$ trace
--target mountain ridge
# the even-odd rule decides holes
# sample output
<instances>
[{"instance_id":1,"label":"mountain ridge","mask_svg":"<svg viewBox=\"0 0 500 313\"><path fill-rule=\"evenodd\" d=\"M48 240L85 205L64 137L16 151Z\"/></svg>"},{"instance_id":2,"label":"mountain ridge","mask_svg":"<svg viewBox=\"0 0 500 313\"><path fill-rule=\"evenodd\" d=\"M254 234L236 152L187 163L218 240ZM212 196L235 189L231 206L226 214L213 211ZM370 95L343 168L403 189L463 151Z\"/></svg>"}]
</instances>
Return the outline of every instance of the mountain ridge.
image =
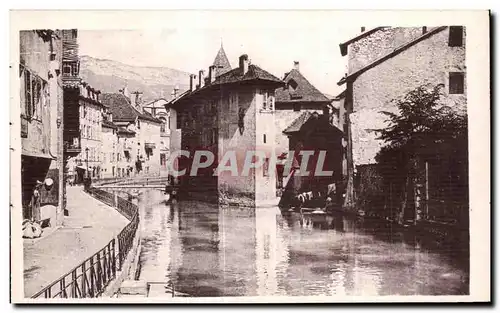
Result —
<instances>
[{"instance_id":1,"label":"mountain ridge","mask_svg":"<svg viewBox=\"0 0 500 313\"><path fill-rule=\"evenodd\" d=\"M131 91L139 91L143 92L143 101L152 101L160 98L164 98L168 99L176 86L179 86L179 93L189 88L189 73L176 69L165 67L143 66L136 66L113 60L84 55L80 57L80 77L93 87L104 93L117 93L121 89L125 87Z\"/></svg>"}]
</instances>

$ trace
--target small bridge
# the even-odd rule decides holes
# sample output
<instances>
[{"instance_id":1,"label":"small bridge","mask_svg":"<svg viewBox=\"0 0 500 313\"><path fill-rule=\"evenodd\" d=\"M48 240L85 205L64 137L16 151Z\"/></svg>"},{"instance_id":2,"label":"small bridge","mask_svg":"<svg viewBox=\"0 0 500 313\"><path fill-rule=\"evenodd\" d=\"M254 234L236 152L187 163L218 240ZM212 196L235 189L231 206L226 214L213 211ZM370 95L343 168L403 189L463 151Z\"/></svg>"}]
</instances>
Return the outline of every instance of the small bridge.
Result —
<instances>
[{"instance_id":1,"label":"small bridge","mask_svg":"<svg viewBox=\"0 0 500 313\"><path fill-rule=\"evenodd\" d=\"M154 190L158 190L166 192L171 195L178 193L179 188L178 186L174 186L162 184L132 184L128 185L114 184L104 185L99 186L100 189L107 190L111 190L122 191L132 193L136 193L141 191L145 189Z\"/></svg>"},{"instance_id":2,"label":"small bridge","mask_svg":"<svg viewBox=\"0 0 500 313\"><path fill-rule=\"evenodd\" d=\"M159 189L164 190L166 186L164 185L153 184L149 185L141 184L143 185L134 184L132 185L102 185L98 187L101 189L122 189L126 188L131 189L147 189L145 188L154 189Z\"/></svg>"}]
</instances>

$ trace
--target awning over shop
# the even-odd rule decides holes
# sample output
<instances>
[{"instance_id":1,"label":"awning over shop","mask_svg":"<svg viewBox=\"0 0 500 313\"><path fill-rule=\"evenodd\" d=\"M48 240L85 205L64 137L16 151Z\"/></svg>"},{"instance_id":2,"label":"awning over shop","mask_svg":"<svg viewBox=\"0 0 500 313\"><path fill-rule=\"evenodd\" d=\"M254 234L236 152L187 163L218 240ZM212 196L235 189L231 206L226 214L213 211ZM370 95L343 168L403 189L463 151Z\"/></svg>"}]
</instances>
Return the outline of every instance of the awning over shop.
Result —
<instances>
[{"instance_id":1,"label":"awning over shop","mask_svg":"<svg viewBox=\"0 0 500 313\"><path fill-rule=\"evenodd\" d=\"M41 158L50 159L55 160L57 158L52 156L49 154L45 153L41 153L29 151L29 152L23 149L22 154L22 156L26 157Z\"/></svg>"},{"instance_id":2,"label":"awning over shop","mask_svg":"<svg viewBox=\"0 0 500 313\"><path fill-rule=\"evenodd\" d=\"M86 167L79 165L77 166L76 167L77 170L81 170L85 171L88 169Z\"/></svg>"}]
</instances>

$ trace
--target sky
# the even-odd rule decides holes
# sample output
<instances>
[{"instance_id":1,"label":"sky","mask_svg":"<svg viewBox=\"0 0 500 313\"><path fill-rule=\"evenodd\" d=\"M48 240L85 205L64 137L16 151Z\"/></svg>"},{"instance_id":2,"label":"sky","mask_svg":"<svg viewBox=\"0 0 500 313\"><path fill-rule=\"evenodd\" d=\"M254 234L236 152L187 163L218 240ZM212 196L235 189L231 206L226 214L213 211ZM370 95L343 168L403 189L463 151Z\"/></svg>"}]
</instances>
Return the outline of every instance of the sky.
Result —
<instances>
[{"instance_id":1,"label":"sky","mask_svg":"<svg viewBox=\"0 0 500 313\"><path fill-rule=\"evenodd\" d=\"M157 66L173 68L195 74L201 69L207 70L212 63L222 43L233 69L238 66L239 55L247 54L253 63L281 79L293 66L294 61L300 61L300 72L322 92L334 96L344 90L336 84L346 72L347 58L340 55L339 45L361 32L359 27L342 28L326 25L322 27L308 28L266 28L262 27L225 29L203 28L186 28L119 30L79 30L80 54L105 59L109 59L131 65L144 66Z\"/></svg>"}]
</instances>

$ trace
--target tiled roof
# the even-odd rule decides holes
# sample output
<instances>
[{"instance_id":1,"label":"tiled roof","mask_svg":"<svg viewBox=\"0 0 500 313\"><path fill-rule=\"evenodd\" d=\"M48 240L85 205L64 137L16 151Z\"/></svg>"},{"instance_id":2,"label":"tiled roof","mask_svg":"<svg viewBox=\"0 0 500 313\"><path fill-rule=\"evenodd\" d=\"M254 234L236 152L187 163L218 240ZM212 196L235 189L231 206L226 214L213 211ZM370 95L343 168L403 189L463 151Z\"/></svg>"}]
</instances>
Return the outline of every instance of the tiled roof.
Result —
<instances>
[{"instance_id":1,"label":"tiled roof","mask_svg":"<svg viewBox=\"0 0 500 313\"><path fill-rule=\"evenodd\" d=\"M102 122L102 126L105 127L116 129L118 128L118 126L111 122L107 120L103 120Z\"/></svg>"},{"instance_id":2,"label":"tiled roof","mask_svg":"<svg viewBox=\"0 0 500 313\"><path fill-rule=\"evenodd\" d=\"M133 122L137 118L154 122L161 123L161 120L154 118L151 114L147 113L142 113L136 110L132 105L127 97L120 93L105 93L101 95L101 101L104 105L108 107L116 121L129 121Z\"/></svg>"},{"instance_id":3,"label":"tiled roof","mask_svg":"<svg viewBox=\"0 0 500 313\"><path fill-rule=\"evenodd\" d=\"M216 66L216 70L217 76L219 76L228 72L232 69L228 59L222 45L221 45L220 49L217 54L214 60L213 65Z\"/></svg>"},{"instance_id":4,"label":"tiled roof","mask_svg":"<svg viewBox=\"0 0 500 313\"><path fill-rule=\"evenodd\" d=\"M340 129L336 126L331 124L329 120L328 116L315 112L305 111L284 130L283 133L289 135L296 132L309 132L319 130L330 131L336 134L340 134L341 133Z\"/></svg>"},{"instance_id":5,"label":"tiled roof","mask_svg":"<svg viewBox=\"0 0 500 313\"><path fill-rule=\"evenodd\" d=\"M306 111L303 113L288 126L283 132L284 133L289 133L296 132L300 131L301 127L306 123L313 114L309 111Z\"/></svg>"},{"instance_id":6,"label":"tiled roof","mask_svg":"<svg viewBox=\"0 0 500 313\"><path fill-rule=\"evenodd\" d=\"M328 103L331 101L310 83L297 69L293 69L285 76L284 80L287 85L283 87L276 90L276 103L291 102L317 102ZM296 88L294 90L292 86L288 87L289 83L293 83L293 81Z\"/></svg>"},{"instance_id":7,"label":"tiled roof","mask_svg":"<svg viewBox=\"0 0 500 313\"><path fill-rule=\"evenodd\" d=\"M279 83L283 82L278 78L257 66L252 64L248 65L248 72L243 76L239 67L232 70L224 74L217 77L215 81L211 84L206 86L219 85L233 83L255 80L264 80Z\"/></svg>"},{"instance_id":8,"label":"tiled roof","mask_svg":"<svg viewBox=\"0 0 500 313\"><path fill-rule=\"evenodd\" d=\"M333 100L339 100L345 98L346 94L346 90L343 91L334 98Z\"/></svg>"}]
</instances>

